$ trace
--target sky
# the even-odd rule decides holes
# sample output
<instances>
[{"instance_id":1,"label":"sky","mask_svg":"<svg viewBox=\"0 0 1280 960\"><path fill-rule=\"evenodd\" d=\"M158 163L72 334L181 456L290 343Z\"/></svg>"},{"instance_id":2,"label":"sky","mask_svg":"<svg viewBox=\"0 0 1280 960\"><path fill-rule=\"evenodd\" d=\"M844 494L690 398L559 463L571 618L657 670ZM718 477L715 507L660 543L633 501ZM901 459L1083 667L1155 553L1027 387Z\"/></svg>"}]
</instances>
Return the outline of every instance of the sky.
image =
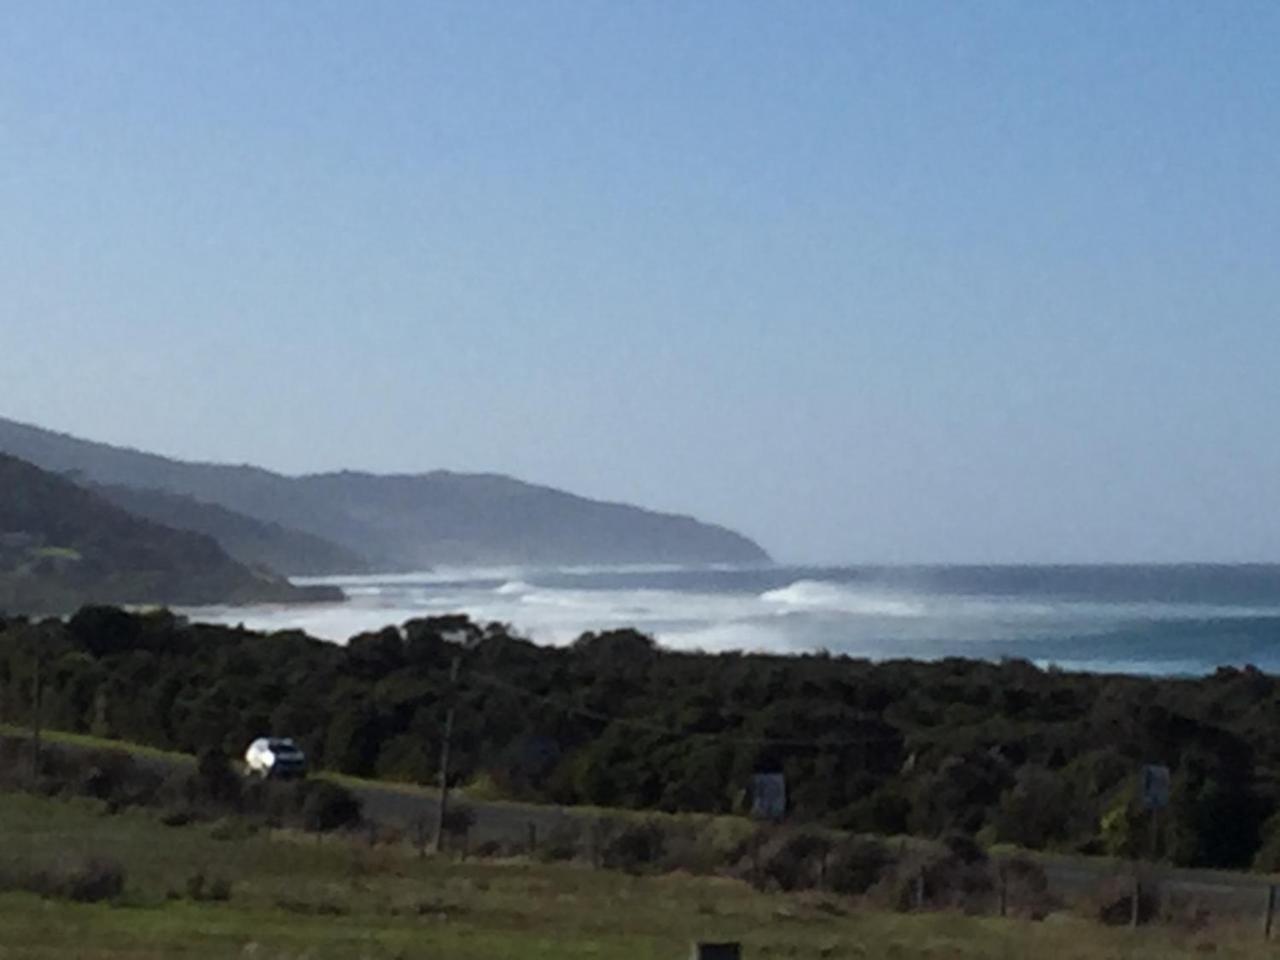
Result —
<instances>
[{"instance_id":1,"label":"sky","mask_svg":"<svg viewBox=\"0 0 1280 960\"><path fill-rule=\"evenodd\" d=\"M185 458L255 463L290 473L334 469L491 471L723 523L753 536L781 560L864 563L1280 560L1280 5L1272 2L661 2L142 2L0 2L0 416Z\"/></svg>"}]
</instances>

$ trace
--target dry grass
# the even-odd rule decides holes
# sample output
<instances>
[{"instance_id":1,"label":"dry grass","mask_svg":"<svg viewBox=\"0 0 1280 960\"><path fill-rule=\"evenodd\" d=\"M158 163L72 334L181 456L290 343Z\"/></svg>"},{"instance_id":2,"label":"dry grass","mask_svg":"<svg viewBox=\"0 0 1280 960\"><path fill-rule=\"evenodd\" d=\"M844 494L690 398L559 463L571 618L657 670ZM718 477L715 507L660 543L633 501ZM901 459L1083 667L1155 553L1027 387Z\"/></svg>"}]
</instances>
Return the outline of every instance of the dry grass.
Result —
<instances>
[{"instance_id":1,"label":"dry grass","mask_svg":"<svg viewBox=\"0 0 1280 960\"><path fill-rule=\"evenodd\" d=\"M98 804L0 794L0 842L9 858L34 866L68 856L110 858L126 867L126 891L112 904L80 904L19 893L0 894L0 958L55 957L111 958L188 957L445 957L455 960L520 957L637 960L684 958L694 938L742 940L749 958L1033 958L1162 960L1206 955L1235 958L1271 956L1254 926L1196 931L1107 929L1069 916L1055 916L1042 923L942 914L913 915L875 912L836 897L763 895L734 880L685 876L631 877L564 863L419 861L407 846L365 848L359 842L229 829L226 824L167 828L142 811L108 815ZM196 875L226 882L231 899L192 901L187 894Z\"/></svg>"}]
</instances>

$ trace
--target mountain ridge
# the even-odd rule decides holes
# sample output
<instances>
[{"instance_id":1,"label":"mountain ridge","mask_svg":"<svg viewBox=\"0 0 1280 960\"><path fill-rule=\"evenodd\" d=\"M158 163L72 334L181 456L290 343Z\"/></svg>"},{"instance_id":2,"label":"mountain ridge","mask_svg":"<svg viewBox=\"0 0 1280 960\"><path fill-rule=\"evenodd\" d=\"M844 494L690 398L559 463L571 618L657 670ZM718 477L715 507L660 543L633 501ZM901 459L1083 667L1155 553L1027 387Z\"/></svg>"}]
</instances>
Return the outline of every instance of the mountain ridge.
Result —
<instances>
[{"instance_id":1,"label":"mountain ridge","mask_svg":"<svg viewBox=\"0 0 1280 960\"><path fill-rule=\"evenodd\" d=\"M94 484L154 489L185 496L321 538L361 555L374 570L409 570L440 564L667 563L764 562L769 554L743 534L690 517L591 498L498 473L470 473L441 469L418 473L381 474L349 469L297 475L280 474L254 465L177 460L144 451L100 443L0 417L0 448L57 472L72 473Z\"/></svg>"},{"instance_id":2,"label":"mountain ridge","mask_svg":"<svg viewBox=\"0 0 1280 960\"><path fill-rule=\"evenodd\" d=\"M90 489L131 514L177 529L188 530L213 537L236 560L250 567L289 571L293 575L309 576L360 573L367 571L367 561L356 553L322 538L233 511L219 504L205 502L185 494L150 488L91 484Z\"/></svg>"},{"instance_id":3,"label":"mountain ridge","mask_svg":"<svg viewBox=\"0 0 1280 960\"><path fill-rule=\"evenodd\" d=\"M14 456L0 454L0 609L25 613L64 613L89 603L198 605L218 603L289 602L333 598L328 591L298 588L276 575L252 570L232 559L212 537L136 517L90 490Z\"/></svg>"}]
</instances>

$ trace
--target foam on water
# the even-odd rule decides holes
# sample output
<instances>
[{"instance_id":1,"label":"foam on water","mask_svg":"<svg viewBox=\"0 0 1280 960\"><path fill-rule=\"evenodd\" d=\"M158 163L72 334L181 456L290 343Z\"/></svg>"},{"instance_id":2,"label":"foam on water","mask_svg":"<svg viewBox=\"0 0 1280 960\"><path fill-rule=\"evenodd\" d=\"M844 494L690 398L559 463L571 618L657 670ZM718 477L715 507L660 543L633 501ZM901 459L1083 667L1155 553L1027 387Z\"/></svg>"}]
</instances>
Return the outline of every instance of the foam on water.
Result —
<instances>
[{"instance_id":1,"label":"foam on water","mask_svg":"<svg viewBox=\"0 0 1280 960\"><path fill-rule=\"evenodd\" d=\"M1072 568L1062 572L1010 567L1007 576L990 568L885 569L833 568L682 568L654 565L626 567L440 569L422 573L309 579L342 587L350 599L344 603L298 607L259 606L188 611L198 618L268 630L298 629L339 643L360 632L422 616L464 612L481 621L502 621L536 642L564 645L586 632L634 626L674 648L792 652L821 649L861 657L1019 657L1076 668L1151 673L1203 673L1222 663L1249 663L1280 670L1280 568L1198 572L1193 568Z\"/></svg>"},{"instance_id":2,"label":"foam on water","mask_svg":"<svg viewBox=\"0 0 1280 960\"><path fill-rule=\"evenodd\" d=\"M763 592L759 598L765 602L787 608L884 617L917 617L925 615L926 608L919 598L897 597L854 588L844 584L813 580L799 580L781 588Z\"/></svg>"}]
</instances>

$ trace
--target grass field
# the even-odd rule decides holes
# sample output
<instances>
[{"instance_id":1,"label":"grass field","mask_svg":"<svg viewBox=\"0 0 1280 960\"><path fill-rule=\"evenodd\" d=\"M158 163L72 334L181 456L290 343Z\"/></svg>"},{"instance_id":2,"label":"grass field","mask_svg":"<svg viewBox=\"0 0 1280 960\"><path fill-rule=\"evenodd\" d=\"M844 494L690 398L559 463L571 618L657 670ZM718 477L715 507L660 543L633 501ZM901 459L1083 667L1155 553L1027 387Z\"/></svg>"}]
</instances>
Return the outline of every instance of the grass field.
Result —
<instances>
[{"instance_id":1,"label":"grass field","mask_svg":"<svg viewBox=\"0 0 1280 960\"><path fill-rule=\"evenodd\" d=\"M370 848L344 839L249 831L237 821L167 828L142 810L110 814L96 803L0 793L0 861L41 865L67 858L110 857L128 871L124 894L113 903L81 904L18 893L0 893L0 958L51 957L116 958L172 957L383 957L502 958L684 959L694 938L742 940L747 958L1089 958L1263 957L1272 955L1253 926L1199 931L1109 929L1063 914L1039 923L943 914L899 914L870 911L835 897L764 895L735 880L684 876L634 877L566 864L418 859L407 846ZM229 900L193 903L186 895L192 875L231 882Z\"/></svg>"}]
</instances>

